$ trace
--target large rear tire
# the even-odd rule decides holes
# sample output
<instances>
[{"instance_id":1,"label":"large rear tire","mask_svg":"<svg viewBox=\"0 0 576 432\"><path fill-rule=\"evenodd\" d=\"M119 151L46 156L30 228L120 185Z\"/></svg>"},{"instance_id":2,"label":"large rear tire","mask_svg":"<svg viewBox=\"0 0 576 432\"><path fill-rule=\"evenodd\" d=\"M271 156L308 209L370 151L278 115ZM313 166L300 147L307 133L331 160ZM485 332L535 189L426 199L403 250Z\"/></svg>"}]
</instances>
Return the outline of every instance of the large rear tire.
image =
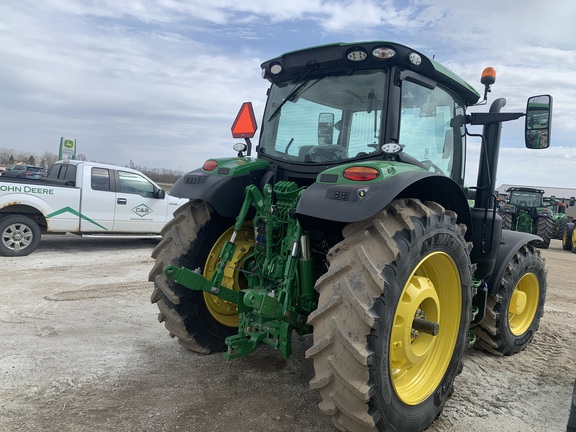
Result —
<instances>
[{"instance_id":1,"label":"large rear tire","mask_svg":"<svg viewBox=\"0 0 576 432\"><path fill-rule=\"evenodd\" d=\"M236 305L200 291L193 291L184 287L165 277L163 270L167 265L184 266L190 269L198 269L209 279L215 270L222 247L231 236L234 220L221 217L213 211L207 203L200 201L193 201L182 206L175 212L173 220L166 225L162 232L163 237L151 255L157 260L149 275L149 280L154 282L154 290L151 297L152 303L156 303L159 309L158 319L165 324L172 337L176 337L181 345L193 351L205 354L227 350L224 341L226 337L237 333L238 317ZM243 259L250 254L253 243L253 229L241 230L237 238L237 251L232 260L236 269L240 266ZM241 273L233 268L226 269L223 284L228 288L238 290L245 287L245 281Z\"/></svg>"},{"instance_id":2,"label":"large rear tire","mask_svg":"<svg viewBox=\"0 0 576 432\"><path fill-rule=\"evenodd\" d=\"M568 423L566 432L576 432L576 381L575 381L573 389L572 400L569 415Z\"/></svg>"},{"instance_id":3,"label":"large rear tire","mask_svg":"<svg viewBox=\"0 0 576 432\"><path fill-rule=\"evenodd\" d=\"M0 255L12 257L28 255L34 251L40 243L41 235L41 231L37 223L32 219L26 216L20 215L9 215L0 218Z\"/></svg>"},{"instance_id":4,"label":"large rear tire","mask_svg":"<svg viewBox=\"0 0 576 432\"><path fill-rule=\"evenodd\" d=\"M510 355L521 351L529 344L538 328L543 313L547 287L545 266L539 250L528 244L521 247L510 260L500 282L496 295L488 297L485 316L481 323L472 330L479 339L474 346L497 355Z\"/></svg>"},{"instance_id":5,"label":"large rear tire","mask_svg":"<svg viewBox=\"0 0 576 432\"><path fill-rule=\"evenodd\" d=\"M319 390L322 398L319 409L332 416L335 426L343 431L419 431L429 426L442 410L453 389L453 380L462 369L462 355L467 342L467 332L470 321L472 270L469 255L469 246L464 239L465 227L456 224L456 214L432 202L423 203L413 199L394 200L386 209L368 221L348 225L344 231L344 240L332 248L328 256L330 266L326 274L317 281L316 288L319 293L319 306L309 317L309 323L314 326L314 343L306 354L314 362L315 376L309 384ZM421 319L429 324L428 333L416 326ZM434 323L438 323L437 334L432 336Z\"/></svg>"},{"instance_id":6,"label":"large rear tire","mask_svg":"<svg viewBox=\"0 0 576 432\"><path fill-rule=\"evenodd\" d=\"M503 229L512 230L513 228L513 217L511 213L503 213L501 214L502 220L502 227Z\"/></svg>"},{"instance_id":7,"label":"large rear tire","mask_svg":"<svg viewBox=\"0 0 576 432\"><path fill-rule=\"evenodd\" d=\"M548 249L550 244L551 239L556 238L556 227L555 223L553 219L549 217L539 217L536 222L537 226L537 235L541 237L543 241L537 240L532 243L537 247L543 249Z\"/></svg>"}]
</instances>

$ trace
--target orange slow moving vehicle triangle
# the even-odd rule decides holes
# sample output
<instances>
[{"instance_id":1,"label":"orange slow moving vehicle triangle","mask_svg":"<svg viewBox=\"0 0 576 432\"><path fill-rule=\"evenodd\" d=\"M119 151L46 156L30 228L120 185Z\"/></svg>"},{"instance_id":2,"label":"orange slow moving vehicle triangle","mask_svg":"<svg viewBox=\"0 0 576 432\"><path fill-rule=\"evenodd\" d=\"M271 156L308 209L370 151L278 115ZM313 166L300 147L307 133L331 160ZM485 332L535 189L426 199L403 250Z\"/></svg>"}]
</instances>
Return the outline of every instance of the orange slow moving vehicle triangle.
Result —
<instances>
[{"instance_id":1,"label":"orange slow moving vehicle triangle","mask_svg":"<svg viewBox=\"0 0 576 432\"><path fill-rule=\"evenodd\" d=\"M252 138L257 130L257 125L254 114L253 108L251 102L244 102L233 124L231 129L233 138Z\"/></svg>"}]
</instances>

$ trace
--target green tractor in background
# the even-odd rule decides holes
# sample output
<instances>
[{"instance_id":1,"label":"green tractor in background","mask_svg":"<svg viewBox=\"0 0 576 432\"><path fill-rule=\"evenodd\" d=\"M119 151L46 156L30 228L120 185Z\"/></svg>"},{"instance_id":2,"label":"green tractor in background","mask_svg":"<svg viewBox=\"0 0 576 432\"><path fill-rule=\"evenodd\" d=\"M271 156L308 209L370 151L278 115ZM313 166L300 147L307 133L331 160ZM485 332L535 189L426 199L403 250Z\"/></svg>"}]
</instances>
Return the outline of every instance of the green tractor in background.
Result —
<instances>
[{"instance_id":1,"label":"green tractor in background","mask_svg":"<svg viewBox=\"0 0 576 432\"><path fill-rule=\"evenodd\" d=\"M574 206L576 199L575 197L571 197L567 204L566 198L558 199L554 196L548 198L544 198L544 204L552 213L552 218L556 224L556 239L559 239L563 241L563 246L565 243L565 238L567 238L566 232L568 223L571 222L571 218L566 213L567 206Z\"/></svg>"},{"instance_id":2,"label":"green tractor in background","mask_svg":"<svg viewBox=\"0 0 576 432\"><path fill-rule=\"evenodd\" d=\"M542 240L531 233L502 230L502 218L497 214L495 188L502 123L526 116L526 147L543 149L549 145L552 99L549 95L529 97L526 112L501 112L506 100L497 98L486 113L466 113L482 97L469 84L432 59L411 48L388 41L322 45L288 53L262 63L262 76L271 83L255 158L250 157L256 122L251 103L244 103L232 128L233 137L245 139L233 147L238 156L209 160L177 181L171 194L191 200L175 212L152 256L157 260L149 275L155 286L151 299L159 307L159 320L182 345L198 353L224 352L227 360L249 355L262 344L277 348L284 357L290 356L293 333L314 335L306 356L313 362L315 375L309 384L321 394L320 410L330 416L339 431L419 431L427 428L441 412L462 367L463 350L475 341L475 346L498 355L511 355L524 349L533 338L543 312L547 283L543 258L531 242ZM467 126L483 126L477 186L464 188ZM495 78L495 71L488 67L483 75L484 103Z\"/></svg>"},{"instance_id":3,"label":"green tractor in background","mask_svg":"<svg viewBox=\"0 0 576 432\"><path fill-rule=\"evenodd\" d=\"M506 190L507 194L507 200L499 205L498 211L502 219L502 227L504 229L535 234L541 238L532 242L537 247L547 249L551 239L557 238L557 223L553 216L552 210L545 206L543 197L544 191L539 189L523 187L512 187Z\"/></svg>"},{"instance_id":4,"label":"green tractor in background","mask_svg":"<svg viewBox=\"0 0 576 432\"><path fill-rule=\"evenodd\" d=\"M574 221L568 221L566 225L566 229L564 232L562 239L562 245L564 250L568 250L576 253L576 235L574 232Z\"/></svg>"}]
</instances>

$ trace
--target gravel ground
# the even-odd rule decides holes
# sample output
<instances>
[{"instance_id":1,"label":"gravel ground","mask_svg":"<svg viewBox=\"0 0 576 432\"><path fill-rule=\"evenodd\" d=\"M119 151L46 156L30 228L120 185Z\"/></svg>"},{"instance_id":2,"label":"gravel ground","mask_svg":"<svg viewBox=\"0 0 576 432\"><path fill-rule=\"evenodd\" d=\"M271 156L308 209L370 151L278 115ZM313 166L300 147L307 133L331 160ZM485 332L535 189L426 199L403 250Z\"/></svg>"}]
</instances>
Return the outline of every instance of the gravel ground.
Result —
<instances>
[{"instance_id":1,"label":"gravel ground","mask_svg":"<svg viewBox=\"0 0 576 432\"><path fill-rule=\"evenodd\" d=\"M307 386L313 374L311 363L304 359L304 352L311 343L311 337L294 337L292 357L284 359L273 349L264 346L251 356L227 362L219 355L202 356L189 352L176 343L156 318L157 308L148 301L153 287L146 277L153 264L150 255L155 244L152 240L79 238L74 236L45 236L39 248L28 257L16 258L1 257L0 298L0 431L47 431L70 432L93 431L178 431L301 432L334 431L330 420L317 409L318 395ZM470 349L465 354L464 371L456 380L455 393L429 431L505 432L510 431L565 431L576 373L576 281L569 271L576 263L576 254L562 250L559 240L553 240L550 249L543 251L549 273L547 301L539 332L526 350L512 357L496 357Z\"/></svg>"}]
</instances>

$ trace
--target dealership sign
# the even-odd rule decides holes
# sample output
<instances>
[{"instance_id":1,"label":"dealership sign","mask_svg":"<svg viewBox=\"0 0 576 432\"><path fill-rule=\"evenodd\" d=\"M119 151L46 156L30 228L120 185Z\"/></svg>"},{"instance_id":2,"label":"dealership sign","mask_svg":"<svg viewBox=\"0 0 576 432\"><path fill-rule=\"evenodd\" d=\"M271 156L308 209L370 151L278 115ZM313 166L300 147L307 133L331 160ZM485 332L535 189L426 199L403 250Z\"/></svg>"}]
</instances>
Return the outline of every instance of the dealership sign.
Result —
<instances>
[{"instance_id":1,"label":"dealership sign","mask_svg":"<svg viewBox=\"0 0 576 432\"><path fill-rule=\"evenodd\" d=\"M60 143L59 160L68 159L76 159L76 140L67 138L61 137Z\"/></svg>"}]
</instances>

